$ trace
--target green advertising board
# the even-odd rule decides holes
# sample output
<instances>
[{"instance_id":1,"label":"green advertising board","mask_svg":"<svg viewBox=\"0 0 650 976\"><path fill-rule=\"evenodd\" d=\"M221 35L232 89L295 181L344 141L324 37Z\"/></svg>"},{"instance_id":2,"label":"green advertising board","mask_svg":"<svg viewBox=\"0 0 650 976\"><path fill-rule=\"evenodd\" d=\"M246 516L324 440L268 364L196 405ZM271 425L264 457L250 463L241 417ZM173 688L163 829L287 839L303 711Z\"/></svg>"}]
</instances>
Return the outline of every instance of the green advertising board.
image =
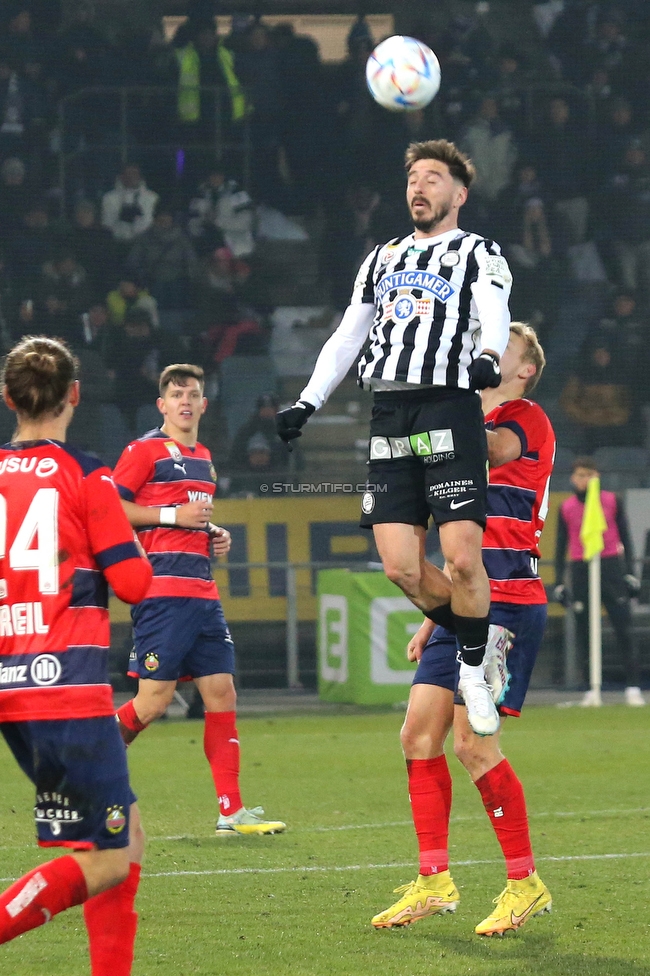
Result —
<instances>
[{"instance_id":1,"label":"green advertising board","mask_svg":"<svg viewBox=\"0 0 650 976\"><path fill-rule=\"evenodd\" d=\"M318 601L319 613L318 636L318 676L319 696L326 701L365 704L393 704L407 699L416 665L406 659L406 645L422 623L422 614L382 572L354 572L339 569L321 571L318 575Z\"/></svg>"}]
</instances>

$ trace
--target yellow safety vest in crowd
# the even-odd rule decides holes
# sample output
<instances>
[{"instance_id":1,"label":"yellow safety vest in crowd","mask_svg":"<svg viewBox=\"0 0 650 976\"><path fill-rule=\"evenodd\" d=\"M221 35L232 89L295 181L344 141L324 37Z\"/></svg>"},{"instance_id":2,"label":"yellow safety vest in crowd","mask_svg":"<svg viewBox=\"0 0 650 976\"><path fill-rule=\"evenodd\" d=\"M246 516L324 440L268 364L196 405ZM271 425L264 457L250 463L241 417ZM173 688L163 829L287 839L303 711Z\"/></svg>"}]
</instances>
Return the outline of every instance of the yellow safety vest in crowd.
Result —
<instances>
[{"instance_id":1,"label":"yellow safety vest in crowd","mask_svg":"<svg viewBox=\"0 0 650 976\"><path fill-rule=\"evenodd\" d=\"M178 117L183 122L192 123L200 120L200 58L194 46L191 42L181 49L176 49L175 53L179 67L179 76L177 105ZM236 122L244 119L251 109L234 69L234 54L219 40L217 47L217 57L230 95L232 111L232 120Z\"/></svg>"}]
</instances>

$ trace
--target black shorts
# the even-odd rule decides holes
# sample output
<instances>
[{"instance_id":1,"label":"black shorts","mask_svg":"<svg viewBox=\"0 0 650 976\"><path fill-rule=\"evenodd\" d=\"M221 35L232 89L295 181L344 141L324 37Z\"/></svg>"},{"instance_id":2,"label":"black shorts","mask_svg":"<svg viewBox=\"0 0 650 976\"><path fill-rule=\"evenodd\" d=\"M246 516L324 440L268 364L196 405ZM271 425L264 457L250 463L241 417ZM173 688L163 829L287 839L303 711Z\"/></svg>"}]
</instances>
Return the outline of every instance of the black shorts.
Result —
<instances>
[{"instance_id":1,"label":"black shorts","mask_svg":"<svg viewBox=\"0 0 650 976\"><path fill-rule=\"evenodd\" d=\"M381 523L400 523L427 526L431 515L437 525L452 521L470 520L485 528L487 495L487 444L480 396L466 389L434 388L410 391L380 392L375 394L370 430L368 482L362 501L361 527L368 528Z\"/></svg>"}]
</instances>

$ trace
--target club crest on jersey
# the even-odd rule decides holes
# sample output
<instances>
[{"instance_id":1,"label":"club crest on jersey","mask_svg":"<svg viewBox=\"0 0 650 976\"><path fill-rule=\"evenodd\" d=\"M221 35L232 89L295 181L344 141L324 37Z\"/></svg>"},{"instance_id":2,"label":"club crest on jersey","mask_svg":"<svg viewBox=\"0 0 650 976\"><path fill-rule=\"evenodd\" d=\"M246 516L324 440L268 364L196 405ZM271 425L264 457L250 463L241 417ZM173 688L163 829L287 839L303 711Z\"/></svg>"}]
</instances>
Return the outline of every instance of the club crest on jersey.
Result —
<instances>
[{"instance_id":1,"label":"club crest on jersey","mask_svg":"<svg viewBox=\"0 0 650 976\"><path fill-rule=\"evenodd\" d=\"M183 456L178 446L172 441L167 441L169 442L164 442L165 446L173 460L178 463L183 462Z\"/></svg>"},{"instance_id":2,"label":"club crest on jersey","mask_svg":"<svg viewBox=\"0 0 650 976\"><path fill-rule=\"evenodd\" d=\"M422 270L405 271L393 272L384 276L377 284L375 290L377 299L381 300L391 291L402 288L419 289L439 300L445 302L456 293L456 288L443 278L434 273Z\"/></svg>"},{"instance_id":3,"label":"club crest on jersey","mask_svg":"<svg viewBox=\"0 0 650 976\"><path fill-rule=\"evenodd\" d=\"M114 805L114 806L107 808L107 815L105 823L107 829L110 834L115 835L119 834L125 827L127 822L123 806Z\"/></svg>"},{"instance_id":4,"label":"club crest on jersey","mask_svg":"<svg viewBox=\"0 0 650 976\"><path fill-rule=\"evenodd\" d=\"M394 302L390 302L385 305L382 318L384 322L393 319L399 322L404 322L409 320L416 315L422 318L430 318L433 313L433 302L429 299L418 299L407 293L398 295Z\"/></svg>"},{"instance_id":5,"label":"club crest on jersey","mask_svg":"<svg viewBox=\"0 0 650 976\"><path fill-rule=\"evenodd\" d=\"M157 654L153 652L146 653L144 660L144 666L147 671L152 672L157 670L160 663L159 658Z\"/></svg>"},{"instance_id":6,"label":"club crest on jersey","mask_svg":"<svg viewBox=\"0 0 650 976\"><path fill-rule=\"evenodd\" d=\"M440 265L443 267L453 267L458 264L460 260L460 256L458 251L447 251L441 255L440 260Z\"/></svg>"},{"instance_id":7,"label":"club crest on jersey","mask_svg":"<svg viewBox=\"0 0 650 976\"><path fill-rule=\"evenodd\" d=\"M211 479L216 483L217 481L217 473L215 468L212 462L210 462L209 467L209 471Z\"/></svg>"}]
</instances>

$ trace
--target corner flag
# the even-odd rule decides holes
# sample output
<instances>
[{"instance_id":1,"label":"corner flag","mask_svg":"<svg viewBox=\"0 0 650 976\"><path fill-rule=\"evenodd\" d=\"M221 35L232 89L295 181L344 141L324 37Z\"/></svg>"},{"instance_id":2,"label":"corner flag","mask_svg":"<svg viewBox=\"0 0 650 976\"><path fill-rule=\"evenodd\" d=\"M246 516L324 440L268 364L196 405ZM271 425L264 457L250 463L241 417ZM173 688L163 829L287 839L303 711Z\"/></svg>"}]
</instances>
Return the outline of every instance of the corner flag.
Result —
<instances>
[{"instance_id":1,"label":"corner flag","mask_svg":"<svg viewBox=\"0 0 650 976\"><path fill-rule=\"evenodd\" d=\"M603 534L607 526L600 499L600 478L596 476L589 480L587 490L583 517L580 532L580 538L584 550L583 557L584 561L590 561L603 550L604 546Z\"/></svg>"}]
</instances>

